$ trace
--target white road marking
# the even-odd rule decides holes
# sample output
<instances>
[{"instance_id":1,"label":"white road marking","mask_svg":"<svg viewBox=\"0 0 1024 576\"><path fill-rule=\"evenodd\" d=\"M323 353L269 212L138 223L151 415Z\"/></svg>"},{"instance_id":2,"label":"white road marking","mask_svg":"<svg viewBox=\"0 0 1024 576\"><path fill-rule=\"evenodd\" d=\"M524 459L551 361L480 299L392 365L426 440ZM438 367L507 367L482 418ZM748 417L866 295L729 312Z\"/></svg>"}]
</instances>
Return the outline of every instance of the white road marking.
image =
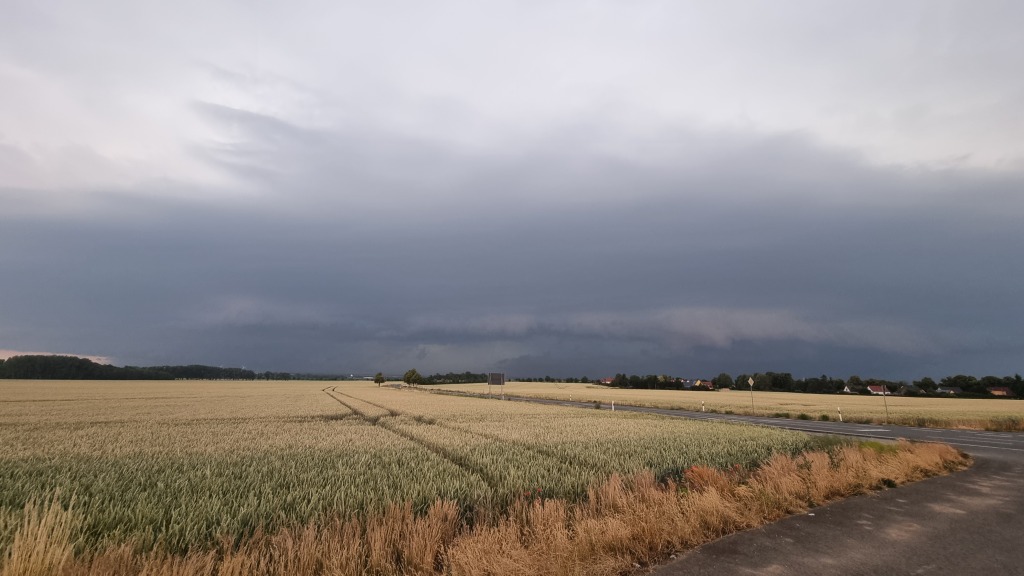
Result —
<instances>
[{"instance_id":1,"label":"white road marking","mask_svg":"<svg viewBox=\"0 0 1024 576\"><path fill-rule=\"evenodd\" d=\"M985 448L993 449L998 450L1010 450L1015 451L1024 452L1024 448L1015 448L998 446L984 445L972 444L950 440L944 440L945 443L952 444L959 446L965 446Z\"/></svg>"}]
</instances>

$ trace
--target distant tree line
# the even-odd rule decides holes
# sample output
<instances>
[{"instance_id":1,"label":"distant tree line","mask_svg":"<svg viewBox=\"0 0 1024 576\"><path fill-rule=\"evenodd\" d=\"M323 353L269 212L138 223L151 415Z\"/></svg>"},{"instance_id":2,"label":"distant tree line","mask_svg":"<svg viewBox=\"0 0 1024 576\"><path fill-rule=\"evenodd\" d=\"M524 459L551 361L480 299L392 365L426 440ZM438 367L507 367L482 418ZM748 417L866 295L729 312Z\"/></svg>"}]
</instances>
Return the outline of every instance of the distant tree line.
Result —
<instances>
[{"instance_id":1,"label":"distant tree line","mask_svg":"<svg viewBox=\"0 0 1024 576\"><path fill-rule=\"evenodd\" d=\"M712 390L711 381L706 379L699 379L693 380L674 377L667 375L636 375L616 374L607 385L620 388L643 389L688 390Z\"/></svg>"},{"instance_id":2,"label":"distant tree line","mask_svg":"<svg viewBox=\"0 0 1024 576\"><path fill-rule=\"evenodd\" d=\"M242 368L226 368L201 365L186 365L184 366L164 366L150 367L146 369L167 373L175 379L214 380L220 379L235 380L252 380L256 379L256 372Z\"/></svg>"},{"instance_id":3,"label":"distant tree line","mask_svg":"<svg viewBox=\"0 0 1024 576\"><path fill-rule=\"evenodd\" d=\"M455 373L451 372L444 374L440 373L425 377L421 380L423 384L451 384L474 383L487 383L487 373L474 373L467 371L462 373Z\"/></svg>"},{"instance_id":4,"label":"distant tree line","mask_svg":"<svg viewBox=\"0 0 1024 576\"><path fill-rule=\"evenodd\" d=\"M751 374L741 374L734 378L726 372L710 379L693 380L663 375L635 375L617 374L605 384L613 387L639 389L693 390L731 388L748 389L748 382L753 379L753 390L827 394L850 393L870 394L869 387L884 386L889 393L916 396L956 395L960 397L993 397L992 388L1008 389L1013 397L1024 398L1024 378L1019 374L1005 377L957 375L945 377L937 382L928 377L909 382L849 376L846 380L825 375L795 379L790 372L765 372ZM238 380L345 380L346 376L268 372L256 372L242 368L228 368L198 365L137 367L133 366L119 367L97 363L81 357L44 355L19 355L0 361L0 379L127 380L219 379ZM413 368L404 374L403 381L413 384L441 384L486 383L488 374L468 372L439 374L423 377ZM586 376L562 378L544 377L515 378L523 382L576 383L596 382Z\"/></svg>"},{"instance_id":5,"label":"distant tree line","mask_svg":"<svg viewBox=\"0 0 1024 576\"><path fill-rule=\"evenodd\" d=\"M554 378L550 376L545 376L543 377L527 377L515 378L514 381L525 382L538 382L561 383L590 383L593 381L586 376L578 378L573 377L561 378Z\"/></svg>"},{"instance_id":6,"label":"distant tree line","mask_svg":"<svg viewBox=\"0 0 1024 576\"><path fill-rule=\"evenodd\" d=\"M451 372L444 374L436 374L424 377L420 376L420 383L425 384L453 384L476 383L486 383L488 380L488 373L475 373L467 371L460 373ZM584 376L581 378L553 378L549 376L535 378L531 377L515 378L515 381L522 382L542 382L583 383L588 383L592 382L588 377ZM408 377L415 369L409 371L403 379L408 382Z\"/></svg>"},{"instance_id":7,"label":"distant tree line","mask_svg":"<svg viewBox=\"0 0 1024 576\"><path fill-rule=\"evenodd\" d=\"M146 380L166 380L175 378L170 374L156 370L133 367L122 367L100 364L87 359L71 356L29 355L12 357L0 362L0 378L13 379L127 380L131 379Z\"/></svg>"},{"instance_id":8,"label":"distant tree line","mask_svg":"<svg viewBox=\"0 0 1024 576\"><path fill-rule=\"evenodd\" d=\"M754 381L753 390L804 392L809 393L839 393L844 392L864 394L870 394L869 387L884 387L888 393L916 396L956 395L960 397L992 397L991 388L1005 388L1010 390L1016 398L1024 397L1024 379L1018 374L1011 376L986 376L979 378L967 375L956 375L944 377L937 382L928 377L912 381L896 381L873 378L862 378L856 375L851 376L845 380L824 375L800 379L794 378L788 373L767 372L754 374L741 374L735 379L734 388L746 388L751 377Z\"/></svg>"},{"instance_id":9,"label":"distant tree line","mask_svg":"<svg viewBox=\"0 0 1024 576\"><path fill-rule=\"evenodd\" d=\"M868 387L884 386L889 393L916 396L950 395L953 389L958 397L992 397L991 388L1008 388L1016 398L1024 398L1024 379L1019 375L1001 377L993 376L977 377L965 375L948 376L937 382L928 377L910 382L870 378L866 379L853 375L845 380L824 375L805 378L794 378L791 373L777 372L766 372L750 374L741 374L734 379L729 373L722 373L715 377L701 382L707 382L711 386L695 385L697 381L671 377L664 375L633 375L617 374L607 385L614 387L640 389L695 389L726 388L749 389L749 381L753 379L753 390L758 391L772 391L826 394L845 393L871 394Z\"/></svg>"},{"instance_id":10,"label":"distant tree line","mask_svg":"<svg viewBox=\"0 0 1024 576\"><path fill-rule=\"evenodd\" d=\"M198 365L141 367L130 366L120 367L96 363L88 359L71 356L33 355L19 355L0 361L0 379L48 379L71 380L163 380L186 379L212 379L252 380L256 378L256 372L239 368L224 368Z\"/></svg>"},{"instance_id":11,"label":"distant tree line","mask_svg":"<svg viewBox=\"0 0 1024 576\"><path fill-rule=\"evenodd\" d=\"M514 381L560 383L600 383L612 387L634 389L701 390L732 388L748 390L750 378L754 381L753 387L754 391L771 391L825 394L847 393L870 394L869 387L885 386L889 393L911 396L948 396L990 398L994 396L990 388L1007 388L1013 394L1009 397L1024 398L1024 379L1018 374L1003 377L993 376L976 377L965 375L948 376L936 382L928 376L911 382L859 377L855 374L846 379L832 377L825 375L803 378L794 378L791 373L779 372L750 373L744 373L733 378L729 373L722 373L715 377L706 379L689 379L663 375L638 375L616 374L613 378L604 380L592 380L587 377L516 377Z\"/></svg>"},{"instance_id":12,"label":"distant tree line","mask_svg":"<svg viewBox=\"0 0 1024 576\"><path fill-rule=\"evenodd\" d=\"M314 378L296 378L294 374L283 372L275 372L266 371L256 373L256 379L261 380L279 380L308 379L316 379Z\"/></svg>"},{"instance_id":13,"label":"distant tree line","mask_svg":"<svg viewBox=\"0 0 1024 576\"><path fill-rule=\"evenodd\" d=\"M423 385L439 384L487 383L487 373L475 373L467 371L460 373L451 372L444 374L439 373L428 376L423 376L415 369L411 369L404 373L402 379L405 383L412 384L425 384ZM374 382L383 383L386 379L382 373L378 373L374 378Z\"/></svg>"}]
</instances>

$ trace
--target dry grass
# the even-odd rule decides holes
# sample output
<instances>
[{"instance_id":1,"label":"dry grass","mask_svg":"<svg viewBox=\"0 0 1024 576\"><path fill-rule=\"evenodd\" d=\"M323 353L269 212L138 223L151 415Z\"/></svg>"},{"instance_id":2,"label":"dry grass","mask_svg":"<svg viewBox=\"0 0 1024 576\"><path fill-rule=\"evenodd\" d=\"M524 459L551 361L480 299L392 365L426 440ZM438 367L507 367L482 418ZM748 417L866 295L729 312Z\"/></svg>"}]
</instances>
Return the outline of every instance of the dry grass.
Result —
<instances>
[{"instance_id":1,"label":"dry grass","mask_svg":"<svg viewBox=\"0 0 1024 576\"><path fill-rule=\"evenodd\" d=\"M613 401L617 404L700 411L703 403L705 409L712 412L762 416L782 415L793 418L805 415L811 419L838 419L840 408L845 422L882 423L886 421L885 405L881 396L833 394L813 394L755 391L753 409L749 390L691 391L622 389L592 384L542 383L511 382L505 386L505 395L588 402L601 401L607 408ZM924 427L1002 431L1024 431L1024 401L997 399L938 398L887 396L890 424ZM487 386L483 384L454 384L428 387L474 394L487 394Z\"/></svg>"},{"instance_id":2,"label":"dry grass","mask_svg":"<svg viewBox=\"0 0 1024 576\"><path fill-rule=\"evenodd\" d=\"M32 499L25 505L21 524L14 536L13 542L3 559L3 563L0 568L0 576L45 576L59 573L71 561L73 553L73 538L78 528L79 520L73 508L63 509L56 495L44 504Z\"/></svg>"},{"instance_id":3,"label":"dry grass","mask_svg":"<svg viewBox=\"0 0 1024 576\"><path fill-rule=\"evenodd\" d=\"M558 503L530 502L526 511L495 526L478 528L455 542L449 554L451 573L462 575L509 574L616 574L629 571L634 564L650 565L677 551L693 547L735 531L758 526L815 505L882 486L899 484L962 466L962 457L949 446L902 444L897 451L882 453L863 447L845 447L832 454L814 453L798 457L775 456L764 466L748 476L739 472L694 467L681 483L658 484L650 474L640 474L624 479L619 476L592 490L587 501L569 512Z\"/></svg>"},{"instance_id":4,"label":"dry grass","mask_svg":"<svg viewBox=\"0 0 1024 576\"><path fill-rule=\"evenodd\" d=\"M693 467L676 481L658 482L652 472L617 476L591 488L583 501L573 504L560 499L523 498L501 517L471 525L460 521L456 504L439 500L424 515L416 516L409 505L396 505L365 520L352 518L252 536L237 544L225 539L217 550L175 556L159 551L138 554L125 546L112 547L94 554L71 558L76 523L74 513L56 504L30 506L15 539L19 544L4 559L0 574L137 575L255 575L358 574L547 575L620 574L661 561L673 552L689 548L735 531L754 527L835 499L962 468L967 464L964 456L946 445L901 443L895 446L875 444L838 447L831 451L794 456L777 455L756 470Z\"/></svg>"}]
</instances>

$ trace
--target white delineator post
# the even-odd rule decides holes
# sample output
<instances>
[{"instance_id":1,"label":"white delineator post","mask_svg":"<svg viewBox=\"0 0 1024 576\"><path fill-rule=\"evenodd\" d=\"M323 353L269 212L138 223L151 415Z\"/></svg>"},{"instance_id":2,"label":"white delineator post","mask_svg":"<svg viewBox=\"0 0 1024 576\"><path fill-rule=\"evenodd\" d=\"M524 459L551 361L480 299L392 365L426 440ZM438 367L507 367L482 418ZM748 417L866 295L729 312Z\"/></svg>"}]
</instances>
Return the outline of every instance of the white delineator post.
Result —
<instances>
[{"instance_id":1,"label":"white delineator post","mask_svg":"<svg viewBox=\"0 0 1024 576\"><path fill-rule=\"evenodd\" d=\"M701 406L701 411L704 412L705 412L705 403L702 399Z\"/></svg>"},{"instance_id":2,"label":"white delineator post","mask_svg":"<svg viewBox=\"0 0 1024 576\"><path fill-rule=\"evenodd\" d=\"M837 409L839 417L839 421L842 422L843 422L842 412L841 411L841 407L837 407Z\"/></svg>"},{"instance_id":3,"label":"white delineator post","mask_svg":"<svg viewBox=\"0 0 1024 576\"><path fill-rule=\"evenodd\" d=\"M889 414L886 397L887 395L887 386L884 384L882 384L882 393L886 416L885 424L889 424Z\"/></svg>"},{"instance_id":4,"label":"white delineator post","mask_svg":"<svg viewBox=\"0 0 1024 576\"><path fill-rule=\"evenodd\" d=\"M614 400L612 401L611 402L611 411L615 412L615 404Z\"/></svg>"}]
</instances>

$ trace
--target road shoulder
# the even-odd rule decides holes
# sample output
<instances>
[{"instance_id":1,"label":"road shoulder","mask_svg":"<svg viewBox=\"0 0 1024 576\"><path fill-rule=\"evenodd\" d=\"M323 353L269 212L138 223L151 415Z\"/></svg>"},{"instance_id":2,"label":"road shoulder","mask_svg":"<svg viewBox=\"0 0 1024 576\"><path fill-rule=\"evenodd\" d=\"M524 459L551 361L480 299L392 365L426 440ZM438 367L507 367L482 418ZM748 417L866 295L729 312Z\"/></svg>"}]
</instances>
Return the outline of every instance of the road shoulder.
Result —
<instances>
[{"instance_id":1,"label":"road shoulder","mask_svg":"<svg viewBox=\"0 0 1024 576\"><path fill-rule=\"evenodd\" d=\"M969 470L826 505L757 529L734 534L698 548L651 572L657 576L699 576L799 574L835 575L920 574L1003 575L1024 574L1024 548L1020 544L1020 519L1024 513L1024 495L1018 485L1024 471L1024 463L981 456Z\"/></svg>"}]
</instances>

